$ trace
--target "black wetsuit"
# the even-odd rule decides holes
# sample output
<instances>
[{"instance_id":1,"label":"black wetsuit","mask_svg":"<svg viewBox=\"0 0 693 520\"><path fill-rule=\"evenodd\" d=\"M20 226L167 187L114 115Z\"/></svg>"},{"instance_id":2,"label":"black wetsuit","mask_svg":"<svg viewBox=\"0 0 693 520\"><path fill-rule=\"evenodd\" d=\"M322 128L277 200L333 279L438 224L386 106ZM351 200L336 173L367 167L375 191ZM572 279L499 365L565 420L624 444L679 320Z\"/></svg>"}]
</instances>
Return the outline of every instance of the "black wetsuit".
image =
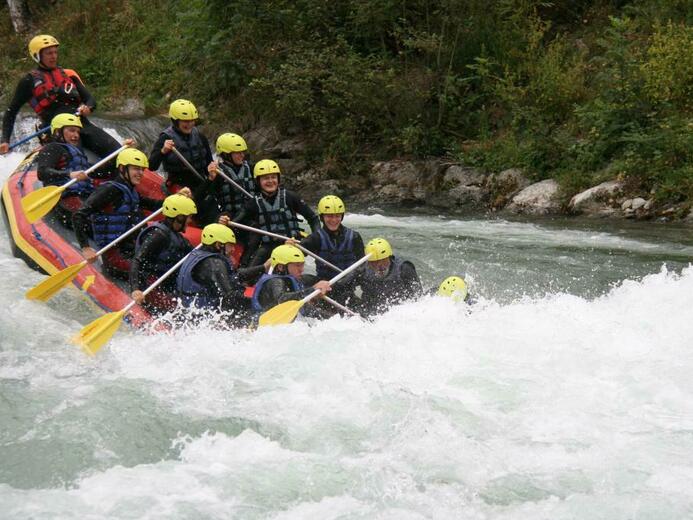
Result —
<instances>
[{"instance_id":1,"label":"black wetsuit","mask_svg":"<svg viewBox=\"0 0 693 520\"><path fill-rule=\"evenodd\" d=\"M246 266L252 266L264 263L269 257L274 248L284 243L284 241L271 239L267 242L260 244L262 237L261 235L254 233L250 238L248 245L241 260L241 265ZM294 192L286 190L286 203L288 208L296 214L304 217L308 222L313 232L317 231L321 224L319 218L311 208ZM253 199L246 201L244 206L240 213L232 218L232 221L256 227L258 226L259 211L256 201ZM274 202L280 190L271 196L262 195L270 204Z\"/></svg>"},{"instance_id":2,"label":"black wetsuit","mask_svg":"<svg viewBox=\"0 0 693 520\"><path fill-rule=\"evenodd\" d=\"M361 288L361 296L349 299L353 305L355 309L366 315L372 315L384 312L394 305L422 296L423 289L414 265L408 261L399 261L393 255L391 264L387 274L382 278L375 277L372 271L368 268L361 272L356 284Z\"/></svg>"},{"instance_id":3,"label":"black wetsuit","mask_svg":"<svg viewBox=\"0 0 693 520\"><path fill-rule=\"evenodd\" d=\"M29 103L33 99L34 78L30 72L19 81L12 99L4 115L2 127L2 137L1 142L9 142L18 112L25 103ZM80 134L83 146L102 158L121 146L113 137L91 123L86 116L79 116L83 127ZM97 102L78 78L71 76L77 90L78 96L74 96L74 99L66 102L56 102L47 108L38 116L42 122L43 126L48 126L55 115L62 113L76 113L78 107L83 104L89 107L94 112ZM110 172L115 172L115 159L107 169Z\"/></svg>"},{"instance_id":4,"label":"black wetsuit","mask_svg":"<svg viewBox=\"0 0 693 520\"><path fill-rule=\"evenodd\" d=\"M301 276L301 281L306 288L296 291L294 290L292 284L288 279L278 277L267 280L263 285L261 291L258 295L258 300L263 309L267 310L281 303L292 300L301 300L307 296L315 290L312 286L318 281L317 277L307 274ZM317 297L302 307L302 314L309 317L322 318L326 318L334 314L334 309L326 307L324 303L319 301L319 297Z\"/></svg>"},{"instance_id":5,"label":"black wetsuit","mask_svg":"<svg viewBox=\"0 0 693 520\"><path fill-rule=\"evenodd\" d=\"M190 170L178 157L174 151L162 155L162 149L166 140L171 138L162 132L153 146L149 156L149 168L156 171L162 164L167 176L167 184L190 187L194 191L200 188L203 183L203 179L207 178L207 172L203 170L198 172L202 178L194 174ZM206 165L213 161L213 156L208 139L201 133L199 134L204 150L204 160ZM174 130L183 141L190 141L190 135L180 132L174 128Z\"/></svg>"}]
</instances>

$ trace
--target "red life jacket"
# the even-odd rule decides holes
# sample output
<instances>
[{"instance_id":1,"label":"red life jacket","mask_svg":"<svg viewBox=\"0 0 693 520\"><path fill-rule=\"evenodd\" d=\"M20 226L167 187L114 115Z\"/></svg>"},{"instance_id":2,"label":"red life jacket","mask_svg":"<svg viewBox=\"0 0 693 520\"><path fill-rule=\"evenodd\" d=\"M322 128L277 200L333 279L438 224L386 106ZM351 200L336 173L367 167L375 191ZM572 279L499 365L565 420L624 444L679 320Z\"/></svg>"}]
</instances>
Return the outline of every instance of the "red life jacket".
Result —
<instances>
[{"instance_id":1,"label":"red life jacket","mask_svg":"<svg viewBox=\"0 0 693 520\"><path fill-rule=\"evenodd\" d=\"M74 82L66 73L64 69L57 67L49 71L49 70L38 68L31 72L33 79L33 96L30 103L35 112L39 115L56 102L76 107L81 103L81 98Z\"/></svg>"}]
</instances>

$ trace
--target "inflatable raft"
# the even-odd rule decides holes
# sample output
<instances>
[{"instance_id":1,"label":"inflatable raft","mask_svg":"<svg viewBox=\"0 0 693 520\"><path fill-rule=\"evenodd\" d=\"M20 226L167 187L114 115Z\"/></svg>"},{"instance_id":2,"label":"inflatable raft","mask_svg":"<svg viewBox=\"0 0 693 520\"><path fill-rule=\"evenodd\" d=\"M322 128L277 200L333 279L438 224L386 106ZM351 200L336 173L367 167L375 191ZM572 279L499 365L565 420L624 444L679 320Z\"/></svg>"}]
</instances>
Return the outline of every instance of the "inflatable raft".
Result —
<instances>
[{"instance_id":1,"label":"inflatable raft","mask_svg":"<svg viewBox=\"0 0 693 520\"><path fill-rule=\"evenodd\" d=\"M13 255L23 260L32 268L46 274L51 275L70 265L81 262L83 258L73 231L64 227L52 213L31 225L23 213L20 202L23 197L44 185L38 179L34 164L34 159L38 149L25 157L8 179L2 190L2 204L3 216L10 234L10 243ZM110 279L102 273L100 261L82 269L72 283L79 292L106 312L118 311L131 302L127 282ZM145 175L137 190L142 196L161 200L165 197L164 188L164 180L158 173L146 170ZM153 317L144 309L136 304L129 313L126 319L133 327L140 327L151 321ZM188 225L185 235L194 246L200 242L200 229Z\"/></svg>"}]
</instances>

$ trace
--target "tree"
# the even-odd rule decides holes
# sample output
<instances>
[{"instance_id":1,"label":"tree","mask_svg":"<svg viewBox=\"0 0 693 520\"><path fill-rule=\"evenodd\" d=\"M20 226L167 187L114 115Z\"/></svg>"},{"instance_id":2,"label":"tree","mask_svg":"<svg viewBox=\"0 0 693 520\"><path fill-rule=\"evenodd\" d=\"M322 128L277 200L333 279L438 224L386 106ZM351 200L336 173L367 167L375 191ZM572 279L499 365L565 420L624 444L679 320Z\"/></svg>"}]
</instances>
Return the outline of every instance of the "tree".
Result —
<instances>
[{"instance_id":1,"label":"tree","mask_svg":"<svg viewBox=\"0 0 693 520\"><path fill-rule=\"evenodd\" d=\"M7 0L11 19L15 32L19 34L27 32L30 27L30 12L27 4L27 0Z\"/></svg>"}]
</instances>

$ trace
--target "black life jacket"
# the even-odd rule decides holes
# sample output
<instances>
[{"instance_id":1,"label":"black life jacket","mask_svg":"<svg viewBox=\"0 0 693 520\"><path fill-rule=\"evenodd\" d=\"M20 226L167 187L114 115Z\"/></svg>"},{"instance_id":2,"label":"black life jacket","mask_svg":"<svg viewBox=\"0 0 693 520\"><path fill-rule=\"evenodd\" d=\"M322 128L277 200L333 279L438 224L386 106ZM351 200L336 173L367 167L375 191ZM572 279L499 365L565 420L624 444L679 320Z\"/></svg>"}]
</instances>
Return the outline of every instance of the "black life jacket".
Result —
<instances>
[{"instance_id":1,"label":"black life jacket","mask_svg":"<svg viewBox=\"0 0 693 520\"><path fill-rule=\"evenodd\" d=\"M290 284L293 292L301 290L304 288L303 283L294 277L289 275L280 275L264 273L256 283L251 301L251 306L254 311L259 312L266 310L261 305L259 297L263 287L268 280L276 278L287 280Z\"/></svg>"},{"instance_id":2,"label":"black life jacket","mask_svg":"<svg viewBox=\"0 0 693 520\"><path fill-rule=\"evenodd\" d=\"M222 179L222 183L221 188L216 197L222 212L227 212L235 216L243 207L245 202L246 196L232 185L226 181ZM234 167L224 163L219 164L222 171L230 178L252 195L256 195L256 185L249 163L245 160L236 173Z\"/></svg>"},{"instance_id":3,"label":"black life jacket","mask_svg":"<svg viewBox=\"0 0 693 520\"><path fill-rule=\"evenodd\" d=\"M59 67L50 70L38 68L30 72L33 82L32 97L30 101L30 105L39 116L47 109L55 103L59 103L68 106L76 108L81 104L81 98L74 82L66 73L64 69Z\"/></svg>"},{"instance_id":4,"label":"black life jacket","mask_svg":"<svg viewBox=\"0 0 693 520\"><path fill-rule=\"evenodd\" d=\"M172 126L168 126L163 132L168 138L173 140L176 148L205 179L207 175L207 155L206 150L198 129L194 126L187 139ZM193 176L194 175L180 160L173 152L164 156L165 168L167 172ZM200 180L195 177L197 183Z\"/></svg>"},{"instance_id":5,"label":"black life jacket","mask_svg":"<svg viewBox=\"0 0 693 520\"><path fill-rule=\"evenodd\" d=\"M149 263L147 267L150 272L158 277L167 271L192 250L192 246L182 234L175 231L162 222L158 222L150 226L144 228L139 234L136 241L135 249L136 253L140 248L146 236L155 229L159 229L166 234L168 242L166 248L159 253L153 264Z\"/></svg>"},{"instance_id":6,"label":"black life jacket","mask_svg":"<svg viewBox=\"0 0 693 520\"><path fill-rule=\"evenodd\" d=\"M271 205L263 195L256 195L255 200L258 210L259 217L258 222L260 228L270 232L291 238L300 238L300 227L295 212L287 206L286 197L286 190L280 187ZM261 239L263 243L269 243L275 240L273 238L263 235Z\"/></svg>"},{"instance_id":7,"label":"black life jacket","mask_svg":"<svg viewBox=\"0 0 693 520\"><path fill-rule=\"evenodd\" d=\"M343 232L343 241L336 243L331 234L322 227L318 231L320 238L320 249L317 254L322 258L343 270L351 265L358 260L353 249L354 230L342 226ZM338 274L335 270L321 262L316 262L316 273L318 278L327 280Z\"/></svg>"},{"instance_id":8,"label":"black life jacket","mask_svg":"<svg viewBox=\"0 0 693 520\"><path fill-rule=\"evenodd\" d=\"M406 299L409 293L409 287L405 286L402 277L402 268L406 263L413 268L413 264L406 260L402 260L392 255L390 269L385 277L382 278L376 277L372 270L368 268L364 270L364 283L361 288L367 293L379 299L383 304L388 305L398 303Z\"/></svg>"},{"instance_id":9,"label":"black life jacket","mask_svg":"<svg viewBox=\"0 0 693 520\"><path fill-rule=\"evenodd\" d=\"M88 159L82 149L69 143L59 142L61 143L55 143L60 145L65 149L69 156L69 160L65 161L62 157L56 168L70 172L87 170L90 166ZM90 179L85 181L78 181L70 186L63 192L62 197L77 196L84 198L91 194L94 190L94 185ZM54 178L43 184L61 186L70 181L69 174L65 176Z\"/></svg>"}]
</instances>

